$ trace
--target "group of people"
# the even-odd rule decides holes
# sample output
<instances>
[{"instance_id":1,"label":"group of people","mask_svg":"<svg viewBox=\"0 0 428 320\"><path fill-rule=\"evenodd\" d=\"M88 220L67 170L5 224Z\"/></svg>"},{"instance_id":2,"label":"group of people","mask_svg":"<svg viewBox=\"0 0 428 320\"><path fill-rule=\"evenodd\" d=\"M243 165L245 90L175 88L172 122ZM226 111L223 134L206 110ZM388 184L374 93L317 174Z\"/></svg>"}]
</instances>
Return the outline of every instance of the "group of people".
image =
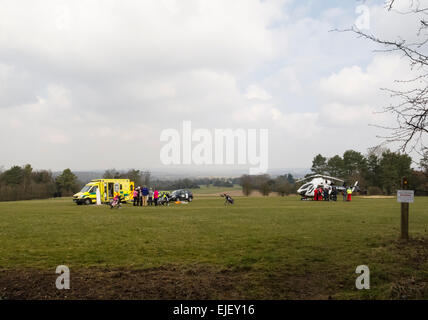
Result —
<instances>
[{"instance_id":1,"label":"group of people","mask_svg":"<svg viewBox=\"0 0 428 320\"><path fill-rule=\"evenodd\" d=\"M337 192L336 188L333 188L331 191L331 196L330 193L330 189L326 187L324 188L323 188L320 186L314 190L314 201L328 201L332 200L333 201L337 201Z\"/></svg>"},{"instance_id":2,"label":"group of people","mask_svg":"<svg viewBox=\"0 0 428 320\"><path fill-rule=\"evenodd\" d=\"M322 186L317 186L319 187L314 190L314 196L313 200L316 201L337 201L337 191L336 187L333 187L330 193L330 189L326 187L322 189ZM352 193L353 193L351 188L349 187L345 189L347 190L341 192L343 197L343 201L347 201L350 202L351 200Z\"/></svg>"},{"instance_id":3,"label":"group of people","mask_svg":"<svg viewBox=\"0 0 428 320\"><path fill-rule=\"evenodd\" d=\"M150 206L154 205L156 206L158 205L159 195L159 191L155 189L154 192L152 188L150 188L150 189L145 186L141 187L139 186L134 190L133 195L133 205L136 206Z\"/></svg>"}]
</instances>

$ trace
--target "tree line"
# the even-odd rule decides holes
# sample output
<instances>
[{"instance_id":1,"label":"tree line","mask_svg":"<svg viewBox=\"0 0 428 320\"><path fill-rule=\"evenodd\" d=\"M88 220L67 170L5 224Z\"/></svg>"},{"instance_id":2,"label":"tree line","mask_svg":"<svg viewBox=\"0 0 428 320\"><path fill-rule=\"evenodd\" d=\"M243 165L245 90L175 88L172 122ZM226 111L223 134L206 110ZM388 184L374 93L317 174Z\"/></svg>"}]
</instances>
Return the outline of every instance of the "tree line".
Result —
<instances>
[{"instance_id":1,"label":"tree line","mask_svg":"<svg viewBox=\"0 0 428 320\"><path fill-rule=\"evenodd\" d=\"M426 149L417 169L412 168L412 159L407 155L376 147L369 150L366 155L353 150L346 151L342 156L336 155L329 158L320 154L314 157L310 174L321 174L333 176L345 180L347 185L352 185L355 181L359 181L361 191L370 195L390 195L395 193L400 187L402 177L406 176L409 180L410 188L416 191L416 195L428 195L428 153ZM283 196L295 193L297 188L294 178L291 174L287 174L273 178L268 175L251 176L247 175L236 178L217 178L153 179L149 171L142 171L133 169L123 172L113 169L104 171L103 178L108 179L129 179L135 182L136 186L156 187L160 190L195 189L205 186L232 187L237 184L241 185L244 194L248 196L254 191L258 191L266 196L273 192ZM79 191L86 181L82 182L70 169L66 169L60 174L56 176L49 170L35 170L28 164L24 166L13 166L7 170L0 169L0 201L9 201L39 199L44 199L53 197L70 196Z\"/></svg>"},{"instance_id":2,"label":"tree line","mask_svg":"<svg viewBox=\"0 0 428 320\"><path fill-rule=\"evenodd\" d=\"M79 190L82 184L78 181L77 176L72 173L70 169L65 169L61 174L56 177L54 177L51 171L45 170L34 170L30 164L23 166L13 166L9 169L4 171L0 170L0 201L13 201L22 200L43 199L62 196L70 196Z\"/></svg>"},{"instance_id":3,"label":"tree line","mask_svg":"<svg viewBox=\"0 0 428 320\"><path fill-rule=\"evenodd\" d=\"M71 196L81 190L82 186L89 181L79 181L78 177L69 169L65 169L62 173L56 176L49 170L34 170L30 164L23 166L13 166L9 169L4 171L0 169L0 201L16 201L21 200L44 199L55 197L62 197ZM150 185L151 172L132 169L126 172L120 172L114 169L110 169L105 171L103 178L108 179L129 179L137 185Z\"/></svg>"},{"instance_id":4,"label":"tree line","mask_svg":"<svg viewBox=\"0 0 428 320\"><path fill-rule=\"evenodd\" d=\"M263 196L267 196L273 192L275 192L282 196L288 195L296 192L296 186L294 177L290 174L283 175L278 177L274 178L266 174L262 175L258 175L254 176L248 175L243 175L240 179L239 183L242 187L243 195L248 196L255 191L259 191Z\"/></svg>"},{"instance_id":5,"label":"tree line","mask_svg":"<svg viewBox=\"0 0 428 320\"><path fill-rule=\"evenodd\" d=\"M412 169L412 159L409 155L391 151L380 147L370 149L366 155L353 150L346 151L342 156L336 155L330 158L325 157L320 154L313 159L312 166L312 173L329 175L344 179L349 186L358 180L362 192L372 195L391 195L401 188L401 180L403 176L409 178L410 187L419 195L428 195L428 154L426 151L424 157L418 165L420 169Z\"/></svg>"},{"instance_id":6,"label":"tree line","mask_svg":"<svg viewBox=\"0 0 428 320\"><path fill-rule=\"evenodd\" d=\"M366 155L353 150L346 151L342 156L338 155L329 158L319 154L315 156L312 162L311 172L304 177L309 177L315 174L319 174L331 176L345 180L345 186L351 186L358 180L361 193L371 195L391 195L401 188L401 180L403 176L408 178L411 189L415 190L416 195L428 195L428 150L425 150L424 156L418 165L419 169L412 169L412 158L408 155L392 151L380 147L370 148ZM248 196L254 191L259 191L262 195L267 196L271 193L275 192L282 196L288 195L296 192L300 185L296 185L294 177L290 174L285 175L273 178L266 174L256 176L244 175L241 177L239 183L242 187L244 195Z\"/></svg>"}]
</instances>

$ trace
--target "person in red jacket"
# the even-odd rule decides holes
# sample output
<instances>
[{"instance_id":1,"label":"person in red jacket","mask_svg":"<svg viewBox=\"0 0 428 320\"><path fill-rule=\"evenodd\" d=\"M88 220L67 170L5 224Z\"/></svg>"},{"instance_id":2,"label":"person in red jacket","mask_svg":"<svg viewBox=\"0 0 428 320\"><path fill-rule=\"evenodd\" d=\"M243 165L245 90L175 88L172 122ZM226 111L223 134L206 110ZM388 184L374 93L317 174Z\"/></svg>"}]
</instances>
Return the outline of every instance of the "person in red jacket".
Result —
<instances>
[{"instance_id":1,"label":"person in red jacket","mask_svg":"<svg viewBox=\"0 0 428 320\"><path fill-rule=\"evenodd\" d=\"M318 201L318 190L317 187L314 191L314 201Z\"/></svg>"}]
</instances>

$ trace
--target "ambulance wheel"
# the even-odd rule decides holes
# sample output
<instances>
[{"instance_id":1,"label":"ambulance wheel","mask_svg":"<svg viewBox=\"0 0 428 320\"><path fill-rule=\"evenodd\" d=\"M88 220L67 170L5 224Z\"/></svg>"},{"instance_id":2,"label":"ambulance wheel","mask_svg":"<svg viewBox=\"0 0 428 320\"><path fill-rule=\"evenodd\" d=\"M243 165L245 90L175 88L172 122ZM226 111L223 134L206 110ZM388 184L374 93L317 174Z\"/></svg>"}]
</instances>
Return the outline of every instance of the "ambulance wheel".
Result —
<instances>
[{"instance_id":1,"label":"ambulance wheel","mask_svg":"<svg viewBox=\"0 0 428 320\"><path fill-rule=\"evenodd\" d=\"M92 203L90 199L85 199L84 204L86 205L90 205Z\"/></svg>"}]
</instances>

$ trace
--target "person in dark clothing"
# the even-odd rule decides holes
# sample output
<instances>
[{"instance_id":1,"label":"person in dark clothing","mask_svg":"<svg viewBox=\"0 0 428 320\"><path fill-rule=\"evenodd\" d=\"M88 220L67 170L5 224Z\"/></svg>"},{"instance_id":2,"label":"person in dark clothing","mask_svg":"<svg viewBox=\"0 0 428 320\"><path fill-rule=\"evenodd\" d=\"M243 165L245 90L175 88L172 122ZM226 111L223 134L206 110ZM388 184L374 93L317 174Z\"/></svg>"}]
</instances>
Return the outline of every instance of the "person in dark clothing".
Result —
<instances>
[{"instance_id":1,"label":"person in dark clothing","mask_svg":"<svg viewBox=\"0 0 428 320\"><path fill-rule=\"evenodd\" d=\"M328 189L326 186L324 189L324 201L330 201L330 195L328 193Z\"/></svg>"},{"instance_id":2,"label":"person in dark clothing","mask_svg":"<svg viewBox=\"0 0 428 320\"><path fill-rule=\"evenodd\" d=\"M318 189L318 201L322 201L323 199L323 188L320 186Z\"/></svg>"},{"instance_id":3,"label":"person in dark clothing","mask_svg":"<svg viewBox=\"0 0 428 320\"><path fill-rule=\"evenodd\" d=\"M151 206L153 205L153 191L151 187L148 194L148 205Z\"/></svg>"},{"instance_id":4,"label":"person in dark clothing","mask_svg":"<svg viewBox=\"0 0 428 320\"><path fill-rule=\"evenodd\" d=\"M333 201L337 201L337 191L336 187L333 187L331 194L331 200Z\"/></svg>"}]
</instances>

